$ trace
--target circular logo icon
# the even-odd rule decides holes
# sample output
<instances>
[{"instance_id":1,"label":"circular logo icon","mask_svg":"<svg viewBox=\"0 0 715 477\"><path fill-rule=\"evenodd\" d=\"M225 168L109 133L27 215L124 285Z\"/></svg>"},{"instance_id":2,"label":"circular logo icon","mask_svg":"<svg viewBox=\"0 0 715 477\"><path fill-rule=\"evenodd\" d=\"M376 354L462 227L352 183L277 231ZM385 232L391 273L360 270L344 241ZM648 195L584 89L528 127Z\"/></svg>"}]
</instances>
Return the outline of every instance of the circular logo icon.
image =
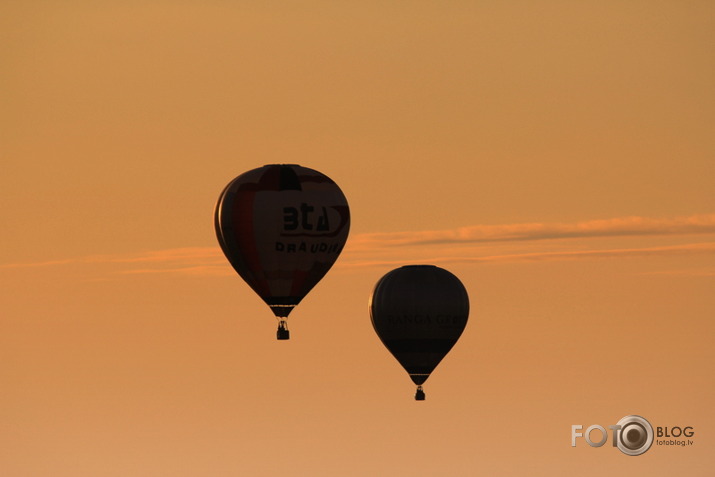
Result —
<instances>
[{"instance_id":1,"label":"circular logo icon","mask_svg":"<svg viewBox=\"0 0 715 477\"><path fill-rule=\"evenodd\" d=\"M645 418L635 415L630 415L619 420L617 424L621 426L618 432L617 446L624 454L632 456L637 456L646 452L652 445L654 436L652 426Z\"/></svg>"}]
</instances>

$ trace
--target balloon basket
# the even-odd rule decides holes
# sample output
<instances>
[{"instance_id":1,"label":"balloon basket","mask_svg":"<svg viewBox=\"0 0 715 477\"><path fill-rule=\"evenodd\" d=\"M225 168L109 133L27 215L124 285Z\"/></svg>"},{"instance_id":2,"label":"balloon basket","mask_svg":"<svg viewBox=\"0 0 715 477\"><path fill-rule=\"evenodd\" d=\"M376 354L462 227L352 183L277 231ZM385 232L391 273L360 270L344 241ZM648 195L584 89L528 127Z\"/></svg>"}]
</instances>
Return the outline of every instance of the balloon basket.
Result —
<instances>
[{"instance_id":1,"label":"balloon basket","mask_svg":"<svg viewBox=\"0 0 715 477\"><path fill-rule=\"evenodd\" d=\"M415 398L416 401L424 401L425 399L425 394L421 385L419 386L418 386L416 391Z\"/></svg>"},{"instance_id":2,"label":"balloon basket","mask_svg":"<svg viewBox=\"0 0 715 477\"><path fill-rule=\"evenodd\" d=\"M277 340L289 340L290 338L290 333L288 329L287 330L287 325L285 321L281 320L279 323L277 331Z\"/></svg>"}]
</instances>

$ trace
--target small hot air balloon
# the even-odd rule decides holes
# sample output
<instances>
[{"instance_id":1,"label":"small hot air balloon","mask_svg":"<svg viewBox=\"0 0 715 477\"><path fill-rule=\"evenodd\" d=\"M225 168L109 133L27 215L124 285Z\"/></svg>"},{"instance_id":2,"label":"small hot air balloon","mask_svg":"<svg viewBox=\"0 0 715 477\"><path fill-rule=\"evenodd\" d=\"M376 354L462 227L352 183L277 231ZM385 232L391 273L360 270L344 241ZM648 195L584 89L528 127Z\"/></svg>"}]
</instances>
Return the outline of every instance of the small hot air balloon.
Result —
<instances>
[{"instance_id":1,"label":"small hot air balloon","mask_svg":"<svg viewBox=\"0 0 715 477\"><path fill-rule=\"evenodd\" d=\"M431 265L410 265L392 270L379 280L370 298L369 307L372 324L381 341L408 373L413 382L417 385L416 400L425 400L425 395L422 386L436 367L458 340L467 323L469 311L468 293L459 279L447 270Z\"/></svg>"},{"instance_id":2,"label":"small hot air balloon","mask_svg":"<svg viewBox=\"0 0 715 477\"><path fill-rule=\"evenodd\" d=\"M315 170L290 163L264 166L241 174L228 184L221 194L215 208L214 221L218 241L229 262L237 272L271 309L279 321L277 339L290 339L286 319L293 309L323 277L333 265L344 246L349 232L350 216L347 201L341 190L330 178Z\"/></svg>"}]
</instances>

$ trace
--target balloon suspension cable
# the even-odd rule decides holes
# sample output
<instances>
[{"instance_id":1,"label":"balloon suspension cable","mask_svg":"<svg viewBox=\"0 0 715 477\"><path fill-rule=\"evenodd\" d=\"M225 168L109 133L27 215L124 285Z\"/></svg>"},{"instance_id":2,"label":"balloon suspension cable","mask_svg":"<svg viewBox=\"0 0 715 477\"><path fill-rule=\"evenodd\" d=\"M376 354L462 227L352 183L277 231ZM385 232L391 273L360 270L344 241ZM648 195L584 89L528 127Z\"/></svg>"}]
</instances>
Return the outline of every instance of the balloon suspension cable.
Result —
<instances>
[{"instance_id":1,"label":"balloon suspension cable","mask_svg":"<svg viewBox=\"0 0 715 477\"><path fill-rule=\"evenodd\" d=\"M289 340L290 338L290 333L288 329L287 328L287 323L285 319L280 319L278 326L277 333L277 339L280 340Z\"/></svg>"},{"instance_id":2,"label":"balloon suspension cable","mask_svg":"<svg viewBox=\"0 0 715 477\"><path fill-rule=\"evenodd\" d=\"M418 385L417 388L415 396L415 400L420 401L424 401L425 399L425 394L423 389L421 385Z\"/></svg>"}]
</instances>

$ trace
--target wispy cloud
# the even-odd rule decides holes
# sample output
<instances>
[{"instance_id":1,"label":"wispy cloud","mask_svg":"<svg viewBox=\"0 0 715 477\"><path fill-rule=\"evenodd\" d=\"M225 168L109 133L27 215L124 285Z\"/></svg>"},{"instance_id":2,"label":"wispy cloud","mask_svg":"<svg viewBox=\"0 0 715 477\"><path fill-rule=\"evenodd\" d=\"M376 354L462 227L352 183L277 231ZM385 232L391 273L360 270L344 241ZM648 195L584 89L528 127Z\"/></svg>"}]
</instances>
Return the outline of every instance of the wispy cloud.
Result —
<instances>
[{"instance_id":1,"label":"wispy cloud","mask_svg":"<svg viewBox=\"0 0 715 477\"><path fill-rule=\"evenodd\" d=\"M226 263L226 265L220 264L222 265L206 265L188 266L157 268L143 268L123 270L118 272L119 273L125 275L158 274L177 274L201 276L227 276L235 274Z\"/></svg>"},{"instance_id":2,"label":"wispy cloud","mask_svg":"<svg viewBox=\"0 0 715 477\"><path fill-rule=\"evenodd\" d=\"M10 269L17 268L15 269L24 268L35 268L55 266L60 265L64 265L77 262L77 260L71 259L63 259L61 260L55 260L38 262L24 263L16 263L4 264L0 265L0 268Z\"/></svg>"},{"instance_id":3,"label":"wispy cloud","mask_svg":"<svg viewBox=\"0 0 715 477\"><path fill-rule=\"evenodd\" d=\"M115 273L124 274L159 273L181 273L195 275L221 275L229 273L225 259L219 247L184 247L180 248L141 252L132 254L96 255L68 259L29 263L16 263L0 265L0 268L11 269L20 269L74 265L112 265Z\"/></svg>"},{"instance_id":4,"label":"wispy cloud","mask_svg":"<svg viewBox=\"0 0 715 477\"><path fill-rule=\"evenodd\" d=\"M682 217L662 218L628 217L570 223L527 223L496 225L474 225L453 229L404 232L363 234L355 237L349 245L355 250L412 245L427 245L469 243L485 243L563 239L607 237L681 235L710 234L715 233L715 213Z\"/></svg>"},{"instance_id":5,"label":"wispy cloud","mask_svg":"<svg viewBox=\"0 0 715 477\"><path fill-rule=\"evenodd\" d=\"M98 256L88 257L84 260L95 262L130 263L159 264L182 263L209 264L214 264L223 263L223 256L219 247L185 247L179 248L143 252L138 254L107 256Z\"/></svg>"},{"instance_id":6,"label":"wispy cloud","mask_svg":"<svg viewBox=\"0 0 715 477\"><path fill-rule=\"evenodd\" d=\"M715 242L693 243L681 243L667 246L647 244L642 240L630 247L618 248L604 248L603 243L586 240L613 237L634 237L639 238L664 236L679 237L680 242L689 237L715 234L715 214L669 218L630 217L567 223L528 223L497 225L478 225L442 230L360 234L351 238L335 268L347 270L422 262L436 264L471 263L526 262L663 256L715 254ZM209 276L230 275L234 273L219 247L185 247L128 254L100 255L32 263L19 263L0 265L3 269L25 269L76 265L103 266L102 275L180 274L188 276Z\"/></svg>"},{"instance_id":7,"label":"wispy cloud","mask_svg":"<svg viewBox=\"0 0 715 477\"><path fill-rule=\"evenodd\" d=\"M231 275L233 271L227 263L219 247L185 247L181 248L169 249L117 256L101 256L87 257L87 261L93 263L117 264L116 273L126 275L157 274L177 274L197 276L216 276Z\"/></svg>"},{"instance_id":8,"label":"wispy cloud","mask_svg":"<svg viewBox=\"0 0 715 477\"><path fill-rule=\"evenodd\" d=\"M464 255L454 256L438 256L424 257L423 262L432 264L465 263L527 262L596 259L629 258L637 258L661 256L692 255L715 255L715 242L655 247L609 249L597 250L557 251L524 253L500 254L493 254L477 256ZM380 266L388 266L404 264L406 260L358 260L351 262L343 263L341 267L350 268L356 268Z\"/></svg>"}]
</instances>

